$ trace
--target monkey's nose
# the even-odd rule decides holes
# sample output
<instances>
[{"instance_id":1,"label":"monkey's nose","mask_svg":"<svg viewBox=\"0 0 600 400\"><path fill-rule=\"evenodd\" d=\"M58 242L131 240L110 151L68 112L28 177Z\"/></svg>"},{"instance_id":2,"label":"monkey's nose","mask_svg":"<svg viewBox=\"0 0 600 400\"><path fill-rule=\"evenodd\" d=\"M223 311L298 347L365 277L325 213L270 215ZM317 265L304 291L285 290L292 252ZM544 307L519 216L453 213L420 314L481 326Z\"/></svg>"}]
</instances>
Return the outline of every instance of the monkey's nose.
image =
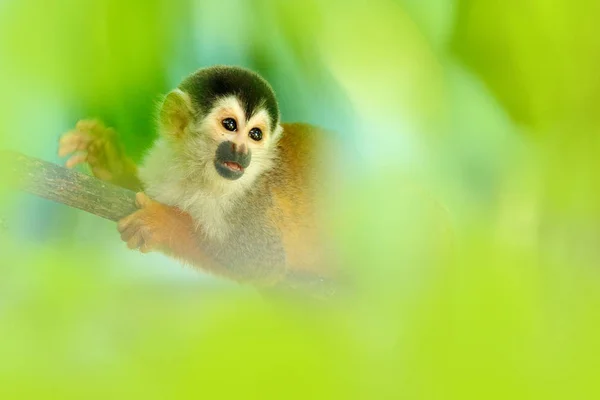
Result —
<instances>
[{"instance_id":1,"label":"monkey's nose","mask_svg":"<svg viewBox=\"0 0 600 400\"><path fill-rule=\"evenodd\" d=\"M233 153L247 154L248 153L248 149L245 143L240 143L232 142L231 144L232 148L231 149Z\"/></svg>"}]
</instances>

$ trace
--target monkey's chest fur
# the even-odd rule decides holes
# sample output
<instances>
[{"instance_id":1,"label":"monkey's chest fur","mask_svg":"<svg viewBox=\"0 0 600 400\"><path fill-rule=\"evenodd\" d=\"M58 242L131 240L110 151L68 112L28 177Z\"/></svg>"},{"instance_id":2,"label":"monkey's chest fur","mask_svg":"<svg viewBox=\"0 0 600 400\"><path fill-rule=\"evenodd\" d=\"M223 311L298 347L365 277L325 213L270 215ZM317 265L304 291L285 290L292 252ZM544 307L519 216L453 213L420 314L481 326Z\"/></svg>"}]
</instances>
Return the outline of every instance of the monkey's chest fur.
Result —
<instances>
[{"instance_id":1,"label":"monkey's chest fur","mask_svg":"<svg viewBox=\"0 0 600 400\"><path fill-rule=\"evenodd\" d=\"M228 209L221 214L221 221L210 221L228 231L223 237L206 237L203 246L206 252L222 265L244 279L254 279L271 276L279 270L283 270L286 264L286 257L281 235L273 220L274 215L272 201L264 187L264 183L259 183L231 205Z\"/></svg>"},{"instance_id":2,"label":"monkey's chest fur","mask_svg":"<svg viewBox=\"0 0 600 400\"><path fill-rule=\"evenodd\" d=\"M267 181L259 177L255 185L241 193L230 195L216 195L201 188L194 188L175 180L152 181L144 182L146 192L153 198L161 203L180 208L191 215L196 225L196 240L205 253L241 280L253 280L267 278L283 270L286 264L286 257L280 233L273 220L277 214L267 187Z\"/></svg>"}]
</instances>

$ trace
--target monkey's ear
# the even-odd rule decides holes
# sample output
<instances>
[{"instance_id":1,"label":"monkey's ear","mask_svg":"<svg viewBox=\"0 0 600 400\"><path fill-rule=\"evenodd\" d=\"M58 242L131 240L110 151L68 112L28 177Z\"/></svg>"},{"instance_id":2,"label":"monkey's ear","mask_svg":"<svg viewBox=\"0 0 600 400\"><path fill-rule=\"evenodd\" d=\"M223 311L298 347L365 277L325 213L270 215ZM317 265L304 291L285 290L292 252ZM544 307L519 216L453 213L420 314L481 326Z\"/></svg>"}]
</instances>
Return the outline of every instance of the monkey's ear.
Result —
<instances>
[{"instance_id":1,"label":"monkey's ear","mask_svg":"<svg viewBox=\"0 0 600 400\"><path fill-rule=\"evenodd\" d=\"M178 89L175 89L167 94L161 106L159 114L159 126L161 134L169 137L180 138L184 135L185 129L192 120L192 106L190 97L184 92Z\"/></svg>"}]
</instances>

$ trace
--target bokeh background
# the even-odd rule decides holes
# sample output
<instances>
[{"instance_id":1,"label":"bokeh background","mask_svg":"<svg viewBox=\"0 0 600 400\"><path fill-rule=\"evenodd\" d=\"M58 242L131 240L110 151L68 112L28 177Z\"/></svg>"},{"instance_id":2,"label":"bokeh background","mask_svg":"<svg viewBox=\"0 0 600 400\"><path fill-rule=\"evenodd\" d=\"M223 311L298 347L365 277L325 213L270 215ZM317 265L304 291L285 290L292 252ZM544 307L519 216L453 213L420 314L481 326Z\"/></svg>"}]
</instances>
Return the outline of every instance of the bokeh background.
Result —
<instances>
[{"instance_id":1,"label":"bokeh background","mask_svg":"<svg viewBox=\"0 0 600 400\"><path fill-rule=\"evenodd\" d=\"M127 250L110 221L5 188L11 178L8 168L0 172L0 398L210 398L595 399L600 397L600 192L599 188L600 68L599 1L590 0L395 0L346 1L202 0L53 0L0 0L0 146L57 163L57 139L81 118L98 117L118 130L128 152L138 161L154 139L153 115L160 97L196 68L219 63L248 66L266 77L277 92L284 120L309 122L327 128L338 141L342 156L330 159L336 175L324 214L338 258L357 283L352 294L330 305L272 304L250 289L193 271L157 254L143 255Z\"/></svg>"}]
</instances>

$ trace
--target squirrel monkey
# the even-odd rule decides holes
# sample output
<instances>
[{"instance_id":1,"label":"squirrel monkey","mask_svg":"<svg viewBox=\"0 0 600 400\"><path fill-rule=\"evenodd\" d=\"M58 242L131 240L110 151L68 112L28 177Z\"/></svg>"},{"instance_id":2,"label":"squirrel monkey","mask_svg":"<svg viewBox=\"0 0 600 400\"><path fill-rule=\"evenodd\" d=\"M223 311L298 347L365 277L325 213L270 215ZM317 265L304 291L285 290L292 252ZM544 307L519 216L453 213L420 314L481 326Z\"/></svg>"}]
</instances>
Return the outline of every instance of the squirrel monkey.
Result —
<instances>
[{"instance_id":1,"label":"squirrel monkey","mask_svg":"<svg viewBox=\"0 0 600 400\"><path fill-rule=\"evenodd\" d=\"M59 156L71 156L65 164L70 168L86 162L96 177L139 192L136 196L137 211L118 222L118 230L129 248L144 252L159 251L185 262L239 282L248 282L261 287L268 287L292 278L302 282L303 277L318 276L321 283L329 280L331 272L323 269L324 262L316 215L317 149L318 129L305 124L281 124L278 104L273 89L261 76L247 69L229 66L216 66L198 70L184 79L178 87L167 94L161 105L158 117L159 136L139 167L126 156L114 130L92 120L79 121L74 130L60 137Z\"/></svg>"}]
</instances>

